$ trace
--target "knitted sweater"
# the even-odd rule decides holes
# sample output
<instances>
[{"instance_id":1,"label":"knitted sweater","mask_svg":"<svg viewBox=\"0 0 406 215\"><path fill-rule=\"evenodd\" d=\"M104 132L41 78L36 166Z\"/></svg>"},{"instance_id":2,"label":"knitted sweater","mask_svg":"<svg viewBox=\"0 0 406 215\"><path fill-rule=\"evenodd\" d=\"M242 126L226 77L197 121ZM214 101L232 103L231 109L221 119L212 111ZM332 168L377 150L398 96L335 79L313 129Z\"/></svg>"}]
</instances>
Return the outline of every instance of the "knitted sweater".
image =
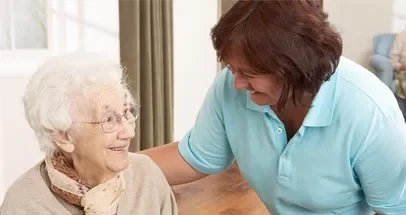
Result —
<instances>
[{"instance_id":1,"label":"knitted sweater","mask_svg":"<svg viewBox=\"0 0 406 215\"><path fill-rule=\"evenodd\" d=\"M129 153L129 164L128 171L125 171L126 189L120 201L118 208L118 215L173 215L177 214L176 202L171 189L159 167L150 159L144 155ZM7 192L3 203L0 209L0 215L21 215L25 214L36 215L85 215L81 208L71 205L52 193L50 189L50 181L47 174L44 160L17 179Z\"/></svg>"}]
</instances>

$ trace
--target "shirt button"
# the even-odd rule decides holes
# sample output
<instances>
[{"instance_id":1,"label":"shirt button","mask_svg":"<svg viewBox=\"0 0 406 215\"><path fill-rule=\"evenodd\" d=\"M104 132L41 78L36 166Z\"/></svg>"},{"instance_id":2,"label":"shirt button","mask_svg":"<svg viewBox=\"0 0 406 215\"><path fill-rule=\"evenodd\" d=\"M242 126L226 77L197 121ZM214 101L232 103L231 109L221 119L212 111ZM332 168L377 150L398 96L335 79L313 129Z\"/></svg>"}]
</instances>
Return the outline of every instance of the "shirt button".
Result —
<instances>
[{"instance_id":1,"label":"shirt button","mask_svg":"<svg viewBox=\"0 0 406 215\"><path fill-rule=\"evenodd\" d=\"M282 133L282 128L277 128L276 132L277 130L277 133Z\"/></svg>"}]
</instances>

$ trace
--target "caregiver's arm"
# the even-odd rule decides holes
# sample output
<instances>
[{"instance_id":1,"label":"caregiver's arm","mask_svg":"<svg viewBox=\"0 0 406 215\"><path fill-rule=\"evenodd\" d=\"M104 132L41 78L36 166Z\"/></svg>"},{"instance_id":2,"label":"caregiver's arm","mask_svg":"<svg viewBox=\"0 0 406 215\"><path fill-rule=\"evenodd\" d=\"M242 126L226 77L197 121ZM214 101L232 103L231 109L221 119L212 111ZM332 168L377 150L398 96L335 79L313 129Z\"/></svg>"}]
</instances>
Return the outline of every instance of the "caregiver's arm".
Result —
<instances>
[{"instance_id":1,"label":"caregiver's arm","mask_svg":"<svg viewBox=\"0 0 406 215\"><path fill-rule=\"evenodd\" d=\"M160 168L163 172L170 185L174 185L186 183L194 181L202 178L206 176L206 174L203 174L191 167L183 158L180 154L178 150L178 143L175 142L138 152L141 154L144 154L150 157Z\"/></svg>"},{"instance_id":2,"label":"caregiver's arm","mask_svg":"<svg viewBox=\"0 0 406 215\"><path fill-rule=\"evenodd\" d=\"M225 97L225 87L229 90L232 86L232 73L226 68L224 71L219 73L209 90L200 109L193 127L178 143L173 143L141 152L151 157L163 171L167 179L170 184L180 184L190 182L201 178L209 174L214 174L222 171L232 164L234 157L228 139L224 123L223 104Z\"/></svg>"},{"instance_id":3,"label":"caregiver's arm","mask_svg":"<svg viewBox=\"0 0 406 215\"><path fill-rule=\"evenodd\" d=\"M354 169L363 189L367 202L374 210L377 214L400 215L406 214L406 158L405 154L406 150L406 125L399 109L394 106L398 105L394 102L387 106L393 106L392 111L387 111L387 107L384 113L377 111L373 122L370 126L364 142L357 155L354 164Z\"/></svg>"}]
</instances>

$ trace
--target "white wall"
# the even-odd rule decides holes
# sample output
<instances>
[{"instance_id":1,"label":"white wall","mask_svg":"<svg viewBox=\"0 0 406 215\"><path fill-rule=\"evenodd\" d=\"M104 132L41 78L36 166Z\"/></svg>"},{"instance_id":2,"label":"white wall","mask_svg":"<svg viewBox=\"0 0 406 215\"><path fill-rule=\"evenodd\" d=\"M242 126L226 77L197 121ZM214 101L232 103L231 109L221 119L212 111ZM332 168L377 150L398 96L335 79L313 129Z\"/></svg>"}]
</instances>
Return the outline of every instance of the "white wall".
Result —
<instances>
[{"instance_id":1,"label":"white wall","mask_svg":"<svg viewBox=\"0 0 406 215\"><path fill-rule=\"evenodd\" d=\"M29 75L33 73L35 68L46 58L40 54L35 56L32 52L31 61L25 60L14 59L10 56L0 55L0 143L0 203L3 200L4 194L13 181L20 175L30 167L37 163L41 159L42 155L40 152L33 133L29 126L25 121L22 100L21 100ZM30 53L25 53L21 55L22 59L29 57Z\"/></svg>"},{"instance_id":2,"label":"white wall","mask_svg":"<svg viewBox=\"0 0 406 215\"><path fill-rule=\"evenodd\" d=\"M216 74L217 68L216 54L212 46L210 38L210 30L217 21L218 13L218 8L217 1L213 0L198 1L182 0L174 0L173 10L174 34L174 102L175 109L174 112L174 136L175 140L179 139L192 127L198 111L206 93Z\"/></svg>"},{"instance_id":3,"label":"white wall","mask_svg":"<svg viewBox=\"0 0 406 215\"><path fill-rule=\"evenodd\" d=\"M4 186L4 159L3 159L5 155L4 151L4 147L2 143L4 138L3 135L3 131L1 123L3 123L4 122L2 117L3 107L3 102L1 98L0 99L0 205L3 200L3 193L5 193Z\"/></svg>"},{"instance_id":4,"label":"white wall","mask_svg":"<svg viewBox=\"0 0 406 215\"><path fill-rule=\"evenodd\" d=\"M374 35L381 33L392 32L392 22L393 0L324 0L324 10L329 13L329 19L335 26L342 36L344 44L344 55L366 67L368 67L368 59L371 53L372 47L372 39Z\"/></svg>"},{"instance_id":5,"label":"white wall","mask_svg":"<svg viewBox=\"0 0 406 215\"><path fill-rule=\"evenodd\" d=\"M0 131L2 134L0 137L0 152L1 156L0 163L0 182L3 184L0 187L0 202L2 202L3 194L16 178L39 161L42 157L42 155L35 140L34 134L25 121L23 107L21 99L27 80L27 76L22 76L18 77L0 77L0 104L2 104L0 112Z\"/></svg>"}]
</instances>

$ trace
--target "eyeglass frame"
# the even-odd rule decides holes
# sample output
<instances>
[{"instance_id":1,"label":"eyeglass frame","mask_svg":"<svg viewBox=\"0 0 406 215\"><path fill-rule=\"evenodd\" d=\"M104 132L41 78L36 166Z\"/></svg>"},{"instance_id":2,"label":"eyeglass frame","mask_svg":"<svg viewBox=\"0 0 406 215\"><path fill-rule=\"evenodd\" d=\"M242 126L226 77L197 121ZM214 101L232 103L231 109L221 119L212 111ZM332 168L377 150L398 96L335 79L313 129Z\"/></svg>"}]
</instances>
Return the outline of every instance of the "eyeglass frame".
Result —
<instances>
[{"instance_id":1,"label":"eyeglass frame","mask_svg":"<svg viewBox=\"0 0 406 215\"><path fill-rule=\"evenodd\" d=\"M111 133L117 130L119 126L119 123L122 122L122 118L125 118L128 123L136 125L135 124L139 117L139 114L140 106L136 104L132 104L131 103L130 108L126 109L128 110L131 108L135 108L136 112L136 115L133 114L135 119L134 118L134 122L130 123L128 121L124 114L121 114L114 111L110 111L107 113L113 113L116 118L115 124L116 124L115 128L111 131L106 132L104 128L103 127L103 123L107 122L104 119L100 121L72 121L75 123L79 123L96 124L100 124L100 126L103 132L106 133Z\"/></svg>"}]
</instances>

